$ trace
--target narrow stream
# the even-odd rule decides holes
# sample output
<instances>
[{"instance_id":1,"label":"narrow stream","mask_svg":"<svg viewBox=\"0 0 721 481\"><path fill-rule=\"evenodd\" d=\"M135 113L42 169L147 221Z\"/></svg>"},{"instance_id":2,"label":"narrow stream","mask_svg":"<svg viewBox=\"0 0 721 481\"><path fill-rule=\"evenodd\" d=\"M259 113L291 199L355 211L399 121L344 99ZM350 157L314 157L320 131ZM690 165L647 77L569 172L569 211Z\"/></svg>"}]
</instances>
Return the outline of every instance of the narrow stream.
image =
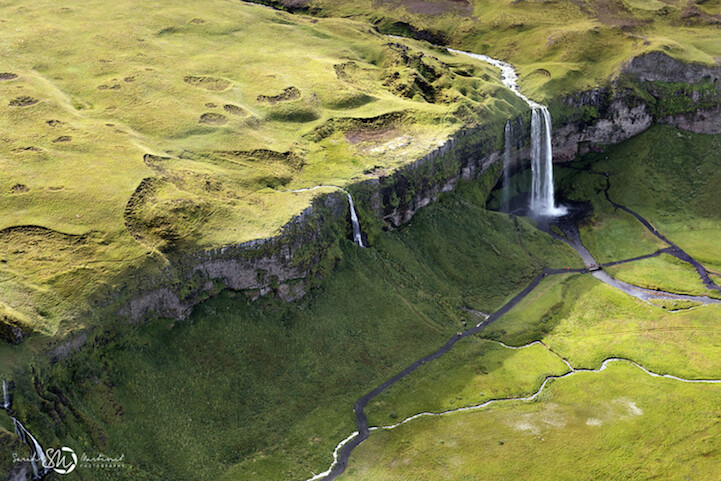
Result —
<instances>
[{"instance_id":1,"label":"narrow stream","mask_svg":"<svg viewBox=\"0 0 721 481\"><path fill-rule=\"evenodd\" d=\"M369 427L364 411L369 401L424 364L439 358L451 349L458 340L477 333L504 315L538 286L542 279L550 275L591 272L594 277L607 284L645 302L657 299L693 300L706 304L715 304L721 301L705 296L689 296L667 292L644 289L615 279L602 270L586 247L581 242L577 224L580 213L571 209L569 214L550 221L564 232L566 237L558 236L547 226L543 229L554 237L568 243L579 255L586 265L586 269L544 269L525 289L494 313L474 327L454 336L435 352L418 360L402 371L356 401L354 408L358 430L338 444L333 453L333 462L327 470L308 479L307 481L333 480L345 471L351 452L369 437L370 432L379 429L392 429L419 417L444 415L449 413L480 409L499 402L518 401L533 401L543 390L550 381L567 377L580 372L602 372L611 362L623 362L631 364L653 377L666 378L682 382L697 383L721 383L721 379L687 379L667 374L654 373L631 359L612 357L603 361L598 369L576 369L566 360L561 358L570 371L560 376L550 376L545 379L539 389L528 396L490 400L478 405L466 407L440 413L419 413L391 426ZM647 227L651 225L637 214L634 215ZM611 265L640 259L634 258L615 262ZM659 255L661 251L642 257L643 258ZM680 248L666 240L671 248Z\"/></svg>"},{"instance_id":2,"label":"narrow stream","mask_svg":"<svg viewBox=\"0 0 721 481\"><path fill-rule=\"evenodd\" d=\"M698 296L678 294L664 291L647 289L618 280L614 278L601 268L590 272L594 277L603 282L630 295L650 304L652 300L682 300L699 302L704 305L721 303L721 300L705 296ZM577 225L574 220L561 219L556 225L563 231L566 237L554 236L558 239L562 240L574 248L589 269L595 269L596 266L601 267L580 240L580 235ZM652 254L631 259L627 261L633 261L654 256L664 252L669 252L666 249ZM626 261L618 261L608 264L615 265Z\"/></svg>"},{"instance_id":3,"label":"narrow stream","mask_svg":"<svg viewBox=\"0 0 721 481\"><path fill-rule=\"evenodd\" d=\"M422 412L409 417L395 424L370 428L371 431L378 430L390 430L422 417L436 417L461 412L480 410L491 405L513 401L529 402L535 400L543 391L549 383L554 380L566 378L579 373L599 373L603 371L613 362L621 362L631 364L651 377L668 379L688 383L721 384L721 379L691 379L665 374L659 374L651 371L634 361L626 358L612 357L605 359L597 369L574 368L568 361L547 347L544 343L537 341L518 347L510 346L498 341L494 341L506 348L517 350L524 349L534 345L540 345L547 349L550 353L559 358L570 370L562 375L553 375L545 377L538 390L526 396L512 397L492 399L476 405L468 406L440 412Z\"/></svg>"}]
</instances>

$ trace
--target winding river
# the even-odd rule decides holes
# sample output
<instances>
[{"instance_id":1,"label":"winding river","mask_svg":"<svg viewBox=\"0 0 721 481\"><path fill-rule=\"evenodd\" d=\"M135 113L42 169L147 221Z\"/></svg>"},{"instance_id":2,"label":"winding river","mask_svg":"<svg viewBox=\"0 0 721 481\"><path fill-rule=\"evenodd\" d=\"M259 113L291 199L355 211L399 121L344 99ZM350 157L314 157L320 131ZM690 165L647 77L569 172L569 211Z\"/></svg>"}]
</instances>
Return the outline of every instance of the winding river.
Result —
<instances>
[{"instance_id":1,"label":"winding river","mask_svg":"<svg viewBox=\"0 0 721 481\"><path fill-rule=\"evenodd\" d=\"M449 351L460 339L476 334L505 314L527 296L547 276L574 273L590 273L599 280L645 302L658 299L692 300L704 304L721 303L721 300L705 296L690 296L641 288L615 279L602 269L581 241L576 222L571 215L561 217L567 212L551 203L550 210L545 213L551 217L559 217L557 225L564 232L565 238L549 232L553 236L566 242L575 249L586 265L586 269L544 269L526 288L486 319L472 328L452 337L436 351L418 360L356 401L353 407L356 419L357 429L337 445L333 452L333 462L327 470L309 477L306 481L332 481L345 471L351 452L369 437L370 432L379 429L392 429L418 418L428 416L441 416L456 412L481 409L496 403L515 401L534 401L551 381L564 378L582 372L602 372L611 363L617 362L630 363L650 376L691 383L721 383L721 379L687 379L667 374L654 373L631 359L613 357L604 360L597 369L576 369L567 360L560 358L570 370L561 376L547 376L536 392L522 397L492 399L481 404L438 413L419 413L390 426L369 427L364 410L369 401L426 363L439 358ZM706 269L678 246L669 241L645 219L626 207L615 203L607 196L610 183L608 174L604 174L607 180L605 196L615 208L623 210L632 215L656 236L670 247L645 256L608 263L607 266L649 258L667 252L693 265L697 270L701 279L708 288L719 290L718 286L711 280ZM537 106L542 107L521 93L517 84L517 74L511 65L487 56L451 49L447 49L452 52L476 58L501 69L503 83L532 107ZM563 222L569 218L573 220Z\"/></svg>"},{"instance_id":2,"label":"winding river","mask_svg":"<svg viewBox=\"0 0 721 481\"><path fill-rule=\"evenodd\" d=\"M569 368L565 374L546 377L537 391L526 396L492 399L480 404L437 413L425 412L416 414L390 426L369 427L365 412L368 402L424 364L442 357L461 339L474 335L503 316L535 289L543 279L549 276L573 273L591 273L598 279L637 298L647 302L654 299L673 299L698 301L707 304L721 302L706 296L688 296L645 289L616 280L601 269L596 270L597 262L582 243L575 222L559 223L566 237L560 237L575 249L587 265L587 269L554 269L544 268L523 290L495 312L473 327L452 337L436 351L414 362L406 368L357 400L353 407L356 419L357 430L338 443L333 452L333 462L326 471L314 475L306 481L333 480L345 471L352 450L367 439L371 431L392 429L422 417L447 415L452 413L482 409L494 404L513 401L528 402L535 400L550 382L584 372L598 373L606 369L611 362L629 363L654 378L664 378L687 383L721 383L721 379L688 379L666 374L652 372L633 360L613 357L604 360L597 369L577 369L566 360L555 353ZM633 216L669 247L648 255L604 264L609 266L668 253L694 266L705 285L710 289L721 291L720 287L713 282L704 266L657 231L647 220L628 208L612 201L608 194L610 183L608 174L603 174L607 180L605 195L611 204ZM6 385L3 380L3 402L0 407L8 413L14 424L16 434L30 447L35 480L44 477L48 471L45 467L45 455L38 441L15 416L11 407ZM545 107L527 98L520 90L517 84L518 76L511 65L487 56L451 49L447 49L451 52L481 60L500 69L503 83L530 106L534 113L546 118L547 111ZM547 165L532 196L538 203L535 207L549 215L559 215L564 212L554 204L552 190L552 176L548 184L549 169ZM361 230L352 197L346 190L336 186L319 185L311 188L293 190L287 192L301 192L324 188L341 189L347 194L353 231L353 241L360 247L364 247ZM542 143L550 144L550 115L544 123L538 118L538 127L548 132ZM536 341L525 346L513 347L501 343L504 347L512 349L523 349L539 343L548 349L542 342ZM539 153L545 163L551 153L548 149L543 153ZM551 188L551 198L547 197L549 184Z\"/></svg>"}]
</instances>

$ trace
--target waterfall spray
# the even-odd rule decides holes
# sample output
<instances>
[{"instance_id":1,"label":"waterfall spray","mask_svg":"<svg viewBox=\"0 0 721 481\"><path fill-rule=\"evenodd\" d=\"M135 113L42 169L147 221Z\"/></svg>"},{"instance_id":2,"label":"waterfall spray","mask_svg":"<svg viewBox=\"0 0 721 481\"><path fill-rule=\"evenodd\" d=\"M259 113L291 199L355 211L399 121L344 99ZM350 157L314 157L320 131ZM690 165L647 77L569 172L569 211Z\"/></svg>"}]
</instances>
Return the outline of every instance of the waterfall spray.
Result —
<instances>
[{"instance_id":1,"label":"waterfall spray","mask_svg":"<svg viewBox=\"0 0 721 481\"><path fill-rule=\"evenodd\" d=\"M505 127L504 136L503 181L502 187L501 210L503 212L510 212L510 172L511 154L513 139L513 129L510 121L507 121Z\"/></svg>"}]
</instances>

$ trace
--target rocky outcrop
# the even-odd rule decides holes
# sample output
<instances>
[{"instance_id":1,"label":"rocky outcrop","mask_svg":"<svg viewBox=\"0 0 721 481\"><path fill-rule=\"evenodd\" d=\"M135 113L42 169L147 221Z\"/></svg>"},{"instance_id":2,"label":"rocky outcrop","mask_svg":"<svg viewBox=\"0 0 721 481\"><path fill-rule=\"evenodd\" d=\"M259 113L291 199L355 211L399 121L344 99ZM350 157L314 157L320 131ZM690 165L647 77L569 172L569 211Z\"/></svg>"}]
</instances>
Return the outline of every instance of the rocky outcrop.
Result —
<instances>
[{"instance_id":1,"label":"rocky outcrop","mask_svg":"<svg viewBox=\"0 0 721 481\"><path fill-rule=\"evenodd\" d=\"M458 132L435 149L418 160L396 171L389 176L381 177L363 182L350 189L359 199L365 207L383 220L388 227L398 226L409 221L420 209L437 200L440 193L452 191L460 180L479 179L489 173L489 191L495 181L495 172L488 171L492 166L497 165L503 143L503 126L486 125L472 127Z\"/></svg>"},{"instance_id":2,"label":"rocky outcrop","mask_svg":"<svg viewBox=\"0 0 721 481\"><path fill-rule=\"evenodd\" d=\"M721 134L721 106L717 106L706 109L700 109L693 112L673 115L659 119L660 123L672 125L683 130L705 134Z\"/></svg>"},{"instance_id":3,"label":"rocky outcrop","mask_svg":"<svg viewBox=\"0 0 721 481\"><path fill-rule=\"evenodd\" d=\"M700 83L706 81L716 84L721 80L721 65L706 65L698 63L685 63L675 59L660 51L655 51L633 58L624 66L623 73L632 75L642 82L680 82L689 84Z\"/></svg>"},{"instance_id":4,"label":"rocky outcrop","mask_svg":"<svg viewBox=\"0 0 721 481\"><path fill-rule=\"evenodd\" d=\"M19 344L26 336L32 332L31 324L22 314L15 310L4 304L0 303L0 338L13 344Z\"/></svg>"},{"instance_id":5,"label":"rocky outcrop","mask_svg":"<svg viewBox=\"0 0 721 481\"><path fill-rule=\"evenodd\" d=\"M683 63L661 52L652 52L632 59L624 66L618 78L607 87L574 94L556 102L554 121L560 116L553 133L554 160L560 162L572 160L576 156L600 146L619 143L644 131L654 123L668 124L691 132L707 134L721 133L721 66Z\"/></svg>"},{"instance_id":6,"label":"rocky outcrop","mask_svg":"<svg viewBox=\"0 0 721 481\"><path fill-rule=\"evenodd\" d=\"M571 161L578 155L586 153L596 145L606 145L619 143L641 133L653 124L653 117L648 106L644 103L638 102L633 105L629 105L626 99L613 100L604 115L593 122L586 124L582 122L572 122L555 129L553 133L553 145L554 161L560 162Z\"/></svg>"},{"instance_id":7,"label":"rocky outcrop","mask_svg":"<svg viewBox=\"0 0 721 481\"><path fill-rule=\"evenodd\" d=\"M321 196L310 206L288 223L278 236L191 254L174 259L153 285L143 289L142 293L130 297L118 313L134 322L141 321L150 311L158 316L175 319L185 319L190 313L193 306L226 288L246 292L251 299L272 293L289 302L305 295L305 285L302 281L307 278L322 256L329 240L324 238L322 227L324 223L340 222L348 208L345 195L334 193Z\"/></svg>"}]
</instances>

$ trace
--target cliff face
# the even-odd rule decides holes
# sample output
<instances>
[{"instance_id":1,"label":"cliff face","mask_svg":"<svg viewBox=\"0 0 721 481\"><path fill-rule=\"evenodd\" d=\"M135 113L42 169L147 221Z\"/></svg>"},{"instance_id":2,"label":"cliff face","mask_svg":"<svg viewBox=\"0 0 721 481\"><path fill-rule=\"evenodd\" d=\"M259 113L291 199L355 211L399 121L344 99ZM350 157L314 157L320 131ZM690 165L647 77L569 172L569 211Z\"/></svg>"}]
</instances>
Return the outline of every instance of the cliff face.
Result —
<instances>
[{"instance_id":1,"label":"cliff face","mask_svg":"<svg viewBox=\"0 0 721 481\"><path fill-rule=\"evenodd\" d=\"M398 226L409 221L418 210L437 200L439 193L452 191L460 180L480 179L485 176L490 180L489 191L495 181L495 172L489 170L501 156L503 137L503 126L492 126L474 127L460 131L442 145L415 162L395 172L390 176L369 180L354 186L351 190L363 205L384 221L387 227Z\"/></svg>"},{"instance_id":2,"label":"cliff face","mask_svg":"<svg viewBox=\"0 0 721 481\"><path fill-rule=\"evenodd\" d=\"M325 255L324 251L333 241L333 235L324 230L329 224L344 225L348 222L348 204L344 194L336 192L319 196L309 208L290 222L279 236L184 256L175 260L154 287L148 287L139 295L131 296L118 313L135 323L151 312L163 317L182 319L188 316L194 305L226 288L245 292L253 299L265 294L274 294L289 302L303 296L307 290L309 278ZM489 191L495 182L496 174L490 167L498 164L499 148L502 143L502 125L500 128L474 127L461 131L421 159L385 177L374 178L349 187L357 203L382 220L388 228L407 222L418 210L435 201L440 193L452 190L461 179L476 179L486 176Z\"/></svg>"},{"instance_id":3,"label":"cliff face","mask_svg":"<svg viewBox=\"0 0 721 481\"><path fill-rule=\"evenodd\" d=\"M619 143L642 132L651 126L653 122L653 117L648 106L644 103L631 99L622 98L611 101L609 105L605 106L602 116L589 123L581 121L568 123L553 130L553 143L554 161L560 162L571 161L578 155L588 152L595 145L603 145ZM600 97L592 97L591 102L582 105L602 107Z\"/></svg>"},{"instance_id":4,"label":"cliff face","mask_svg":"<svg viewBox=\"0 0 721 481\"><path fill-rule=\"evenodd\" d=\"M721 80L721 65L715 66L709 66L701 64L687 64L674 59L662 52L652 52L633 58L625 66L622 72L633 75L643 82L652 82L656 81L694 84L706 81L716 84Z\"/></svg>"},{"instance_id":5,"label":"cliff face","mask_svg":"<svg viewBox=\"0 0 721 481\"><path fill-rule=\"evenodd\" d=\"M321 259L323 252L331 241L331 236L324 230L324 226L342 224L348 211L348 204L344 194L335 192L318 197L313 204L289 222L278 236L210 250L179 256L172 260L161 276L145 287L140 295L131 295L118 313L134 322L140 321L149 311L167 318L182 319L188 316L194 305L226 288L246 292L252 298L273 293L287 301L298 299L306 293L304 281Z\"/></svg>"},{"instance_id":6,"label":"cliff face","mask_svg":"<svg viewBox=\"0 0 721 481\"><path fill-rule=\"evenodd\" d=\"M655 122L671 124L683 129L704 133L721 133L721 67L683 64L658 51L630 60L617 79L608 86L568 96L555 102L550 106L554 119L553 144L555 161L569 161L591 149L621 142L647 129ZM329 223L340 225L347 223L348 204L343 195L336 193L321 196L302 214L290 222L279 236L183 257L169 271L164 281L129 300L119 313L137 322L151 311L161 316L179 319L186 317L194 305L224 288L246 291L251 298L271 293L289 301L302 297L307 287L307 280L324 255L324 250L331 241L322 229ZM437 200L440 193L452 190L460 180L476 179L487 184L489 192L497 179L503 143L503 124L463 129L426 156L388 176L371 179L349 187L359 206L381 219L388 228L408 222L419 209ZM514 120L520 130L526 130L528 121L525 114ZM529 156L527 146L520 146L515 156L522 161Z\"/></svg>"},{"instance_id":7,"label":"cliff face","mask_svg":"<svg viewBox=\"0 0 721 481\"><path fill-rule=\"evenodd\" d=\"M654 122L666 124L697 133L712 134L721 133L721 66L709 66L698 64L686 64L676 60L661 52L652 52L633 59L626 64L618 78L607 87L579 93L567 97L556 103L556 111L565 112L567 118L562 120L553 133L554 161L568 161L596 146L618 143L640 133L650 127ZM567 111L576 112L569 115Z\"/></svg>"}]
</instances>

